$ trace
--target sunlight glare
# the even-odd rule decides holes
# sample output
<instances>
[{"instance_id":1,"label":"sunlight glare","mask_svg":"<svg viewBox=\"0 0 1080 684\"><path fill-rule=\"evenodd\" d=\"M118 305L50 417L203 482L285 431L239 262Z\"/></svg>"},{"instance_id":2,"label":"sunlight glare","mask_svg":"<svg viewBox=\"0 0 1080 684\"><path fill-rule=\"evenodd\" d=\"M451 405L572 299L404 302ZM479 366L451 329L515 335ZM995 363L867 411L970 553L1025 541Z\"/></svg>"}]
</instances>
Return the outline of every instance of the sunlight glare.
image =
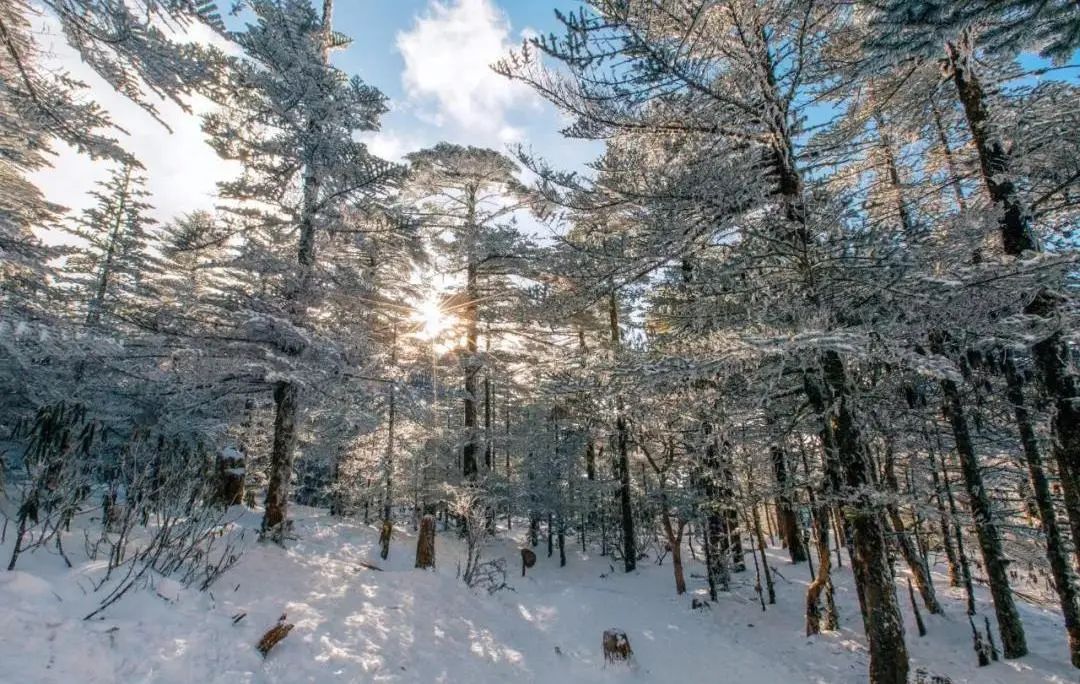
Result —
<instances>
[{"instance_id":1,"label":"sunlight glare","mask_svg":"<svg viewBox=\"0 0 1080 684\"><path fill-rule=\"evenodd\" d=\"M418 324L417 336L422 339L428 341L434 340L440 336L452 326L452 321L450 316L442 310L440 301L434 296L430 296L419 302L414 313L414 319Z\"/></svg>"}]
</instances>

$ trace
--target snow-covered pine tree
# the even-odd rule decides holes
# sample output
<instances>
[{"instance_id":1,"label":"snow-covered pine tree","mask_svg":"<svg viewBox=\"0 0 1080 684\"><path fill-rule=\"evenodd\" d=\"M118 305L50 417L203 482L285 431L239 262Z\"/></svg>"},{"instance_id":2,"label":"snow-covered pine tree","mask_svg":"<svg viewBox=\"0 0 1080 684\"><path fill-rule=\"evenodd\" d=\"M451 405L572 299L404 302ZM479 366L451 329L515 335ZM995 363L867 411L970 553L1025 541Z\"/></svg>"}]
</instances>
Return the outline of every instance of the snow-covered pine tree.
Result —
<instances>
[{"instance_id":1,"label":"snow-covered pine tree","mask_svg":"<svg viewBox=\"0 0 1080 684\"><path fill-rule=\"evenodd\" d=\"M267 381L273 384L275 416L264 531L279 540L283 536L298 421L302 414L302 386L314 379L295 367L295 359L327 354L315 312L323 301L325 284L318 267L317 246L327 244L327 237L349 207L360 206L382 197L399 173L395 166L371 155L364 144L354 139L357 133L376 129L385 107L385 96L356 77L349 77L329 64L329 51L348 42L331 29L332 0L325 0L321 17L306 0L252 0L245 4L254 19L234 38L245 54L233 63L232 97L225 108L206 117L204 125L212 145L222 157L243 162L242 176L222 184L221 193L253 234L241 258L246 267L273 274L267 291L255 295L259 308L252 307L248 330L276 350L276 360L267 371Z\"/></svg>"},{"instance_id":2,"label":"snow-covered pine tree","mask_svg":"<svg viewBox=\"0 0 1080 684\"><path fill-rule=\"evenodd\" d=\"M151 315L154 302L152 284L160 276L160 262L151 249L151 230L155 222L149 216L148 192L145 187L145 178L131 164L123 164L113 170L108 178L90 193L97 202L75 220L69 231L84 244L73 248L66 261L64 269L65 279L72 288L79 315L87 327L115 329L142 323Z\"/></svg>"},{"instance_id":3,"label":"snow-covered pine tree","mask_svg":"<svg viewBox=\"0 0 1080 684\"><path fill-rule=\"evenodd\" d=\"M445 263L437 265L445 272L465 275L461 291L446 307L460 319L465 329L465 339L462 359L463 375L464 433L462 437L462 473L467 480L478 477L481 455L488 470L493 467L490 445L490 415L482 432L478 408L481 404L480 378L485 364L479 345L481 326L493 308L507 305L507 282L509 274L525 271L520 262L527 257L527 244L515 229L511 218L522 206L517 165L505 156L492 150L441 143L435 147L408 155L410 174L406 196L415 206L415 220L423 226L438 246Z\"/></svg>"}]
</instances>

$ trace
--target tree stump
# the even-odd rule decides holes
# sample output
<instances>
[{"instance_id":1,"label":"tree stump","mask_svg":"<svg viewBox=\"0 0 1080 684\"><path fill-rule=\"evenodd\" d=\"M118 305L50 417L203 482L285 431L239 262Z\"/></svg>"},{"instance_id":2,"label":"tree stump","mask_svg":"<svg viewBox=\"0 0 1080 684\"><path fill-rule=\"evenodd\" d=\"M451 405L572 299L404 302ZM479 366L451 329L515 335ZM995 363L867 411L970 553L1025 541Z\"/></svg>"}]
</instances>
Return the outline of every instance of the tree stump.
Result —
<instances>
[{"instance_id":1,"label":"tree stump","mask_svg":"<svg viewBox=\"0 0 1080 684\"><path fill-rule=\"evenodd\" d=\"M218 495L219 503L226 507L241 504L245 493L246 459L242 451L232 447L226 447L219 452L217 464L218 470Z\"/></svg>"},{"instance_id":2,"label":"tree stump","mask_svg":"<svg viewBox=\"0 0 1080 684\"><path fill-rule=\"evenodd\" d=\"M626 632L613 628L604 631L602 641L604 658L606 663L625 663L629 664L633 657L633 653Z\"/></svg>"},{"instance_id":3,"label":"tree stump","mask_svg":"<svg viewBox=\"0 0 1080 684\"><path fill-rule=\"evenodd\" d=\"M288 635L295 625L286 623L286 616L284 613L278 620L277 624L265 633L258 643L257 648L261 654L265 657L273 647ZM237 618L234 623L239 621Z\"/></svg>"},{"instance_id":4,"label":"tree stump","mask_svg":"<svg viewBox=\"0 0 1080 684\"><path fill-rule=\"evenodd\" d=\"M530 549L525 548L521 549L522 565L522 577L526 576L526 569L531 568L535 565L537 558L535 553Z\"/></svg>"},{"instance_id":5,"label":"tree stump","mask_svg":"<svg viewBox=\"0 0 1080 684\"><path fill-rule=\"evenodd\" d=\"M417 544L416 559L415 567L422 569L435 568L435 517L429 514L424 516L421 520Z\"/></svg>"},{"instance_id":6,"label":"tree stump","mask_svg":"<svg viewBox=\"0 0 1080 684\"><path fill-rule=\"evenodd\" d=\"M380 557L384 560L388 559L390 544L392 538L393 528L393 523L387 519L382 522L380 533Z\"/></svg>"}]
</instances>

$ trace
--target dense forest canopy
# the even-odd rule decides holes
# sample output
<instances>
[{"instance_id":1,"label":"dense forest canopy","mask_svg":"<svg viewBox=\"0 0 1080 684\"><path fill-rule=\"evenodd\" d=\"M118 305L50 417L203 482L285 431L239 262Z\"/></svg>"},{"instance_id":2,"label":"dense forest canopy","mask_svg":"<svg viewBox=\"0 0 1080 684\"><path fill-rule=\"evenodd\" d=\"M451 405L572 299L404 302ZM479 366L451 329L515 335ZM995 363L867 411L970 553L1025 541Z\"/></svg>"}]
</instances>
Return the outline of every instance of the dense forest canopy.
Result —
<instances>
[{"instance_id":1,"label":"dense forest canopy","mask_svg":"<svg viewBox=\"0 0 1080 684\"><path fill-rule=\"evenodd\" d=\"M756 567L762 608L774 599L766 535L812 569L804 604L806 634L836 629L835 564L851 564L869 655L869 682L893 684L912 678L902 614L909 598L896 581L910 580L912 608L942 614L932 575L938 558L974 616L976 585L989 588L993 614L971 622L978 655L1022 659L1030 650L1017 604L1037 594L1063 614L1070 663L1080 669L1080 295L1077 265L1080 218L1080 5L1070 0L592 0L554 8L555 28L503 53L487 75L562 121L561 149L456 138L382 159L371 142L394 103L340 58L366 47L334 26L334 0L244 0L232 7L194 0L4 0L0 15L0 506L15 535L8 569L37 548L60 552L72 518L95 509L107 528L99 547L120 580L99 584L103 610L152 571L206 588L235 562L240 547L210 548L223 513L233 505L260 511L262 542L290 545L293 504L326 508L334 515L378 521L385 560L398 527L417 529L436 515L466 542L465 583L499 585L484 542L518 524L567 564L567 546L589 547L629 574L649 555L671 554L675 593L688 590L682 554L702 548L712 600ZM101 99L123 100L168 132L174 115L198 121L206 144L226 163L214 197L197 211L161 217L142 149ZM46 186L51 167L75 155L103 174L89 197L62 197ZM62 40L95 76L93 89L49 58L51 41ZM559 164L567 148L594 156L582 169Z\"/></svg>"}]
</instances>

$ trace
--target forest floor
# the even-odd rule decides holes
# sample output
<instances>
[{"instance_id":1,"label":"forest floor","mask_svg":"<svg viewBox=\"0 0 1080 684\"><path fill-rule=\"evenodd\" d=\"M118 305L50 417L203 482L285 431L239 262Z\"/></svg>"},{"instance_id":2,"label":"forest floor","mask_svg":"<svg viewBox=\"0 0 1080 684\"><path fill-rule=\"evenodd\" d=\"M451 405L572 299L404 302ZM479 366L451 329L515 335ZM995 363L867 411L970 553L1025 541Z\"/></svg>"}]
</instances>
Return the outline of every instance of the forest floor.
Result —
<instances>
[{"instance_id":1,"label":"forest floor","mask_svg":"<svg viewBox=\"0 0 1080 684\"><path fill-rule=\"evenodd\" d=\"M59 556L40 551L20 559L18 570L0 573L0 683L160 683L445 682L658 682L772 684L784 682L852 683L865 681L867 656L849 567L835 570L841 630L810 638L804 637L804 593L810 576L806 564L792 565L783 550L769 550L769 564L776 569L777 604L763 613L754 590L754 566L748 554L748 572L736 574L733 589L707 610L690 610L692 597L707 598L702 564L687 557L688 595L675 596L670 561L643 560L635 574L612 571L609 559L570 548L565 569L540 544L537 565L521 578L518 528L490 543L487 558L507 557L510 588L491 595L468 590L456 576L461 547L453 532L438 535L436 572L414 570L415 538L410 530L398 529L388 562L378 559L377 528L332 518L315 509L294 508L296 540L285 549L251 541L241 561L205 594L168 580L124 598L98 619L82 621L100 598L87 589L101 563L77 560L83 534L75 529L68 547L75 567L69 570ZM1068 664L1060 614L1024 603L1021 607L1032 655L977 669L961 595L938 578L947 616L925 616L929 636L918 638L904 584L901 592L912 664L960 682L1077 682L1079 677ZM604 666L600 645L604 628L625 629L635 653L636 667ZM264 660L254 646L283 612L296 627ZM986 592L980 590L979 613L993 615ZM257 516L244 512L235 524L258 527ZM7 560L12 544L10 529L0 555Z\"/></svg>"}]
</instances>

